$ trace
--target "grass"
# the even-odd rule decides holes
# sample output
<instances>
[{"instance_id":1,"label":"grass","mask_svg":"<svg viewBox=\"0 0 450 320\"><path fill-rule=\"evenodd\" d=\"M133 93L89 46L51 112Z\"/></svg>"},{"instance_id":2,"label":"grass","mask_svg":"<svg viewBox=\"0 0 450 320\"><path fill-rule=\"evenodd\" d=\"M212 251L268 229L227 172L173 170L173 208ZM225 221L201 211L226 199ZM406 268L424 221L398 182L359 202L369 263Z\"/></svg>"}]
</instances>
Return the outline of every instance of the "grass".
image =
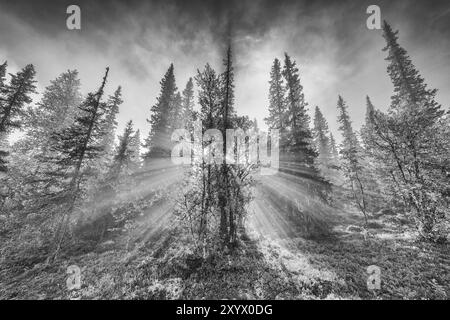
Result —
<instances>
[{"instance_id":1,"label":"grass","mask_svg":"<svg viewBox=\"0 0 450 320\"><path fill-rule=\"evenodd\" d=\"M249 228L240 237L239 245L233 253L211 254L205 259L197 255L191 246L187 234L173 224L162 225L157 229L154 223L151 235L146 234L145 217L134 220L135 225L127 228L135 233L132 238L129 233L116 230L106 234L101 243L89 244L89 249L73 249L62 256L55 264L48 266L39 257L39 251L35 251L32 259L18 259L18 253L14 252L14 260L3 257L0 273L0 299L7 299L450 299L450 265L448 244L435 245L418 241L412 224L402 216L393 214L375 216L370 220L368 234L361 233L362 218L352 212L341 216L337 215L330 236L319 238L307 238L293 234L285 238L268 238ZM81 268L82 286L80 290L68 291L66 285L68 265L76 265ZM373 291L367 288L367 268L370 264L381 268L381 289ZM133 207L130 215L134 217L139 208ZM153 205L162 206L157 200Z\"/></svg>"}]
</instances>

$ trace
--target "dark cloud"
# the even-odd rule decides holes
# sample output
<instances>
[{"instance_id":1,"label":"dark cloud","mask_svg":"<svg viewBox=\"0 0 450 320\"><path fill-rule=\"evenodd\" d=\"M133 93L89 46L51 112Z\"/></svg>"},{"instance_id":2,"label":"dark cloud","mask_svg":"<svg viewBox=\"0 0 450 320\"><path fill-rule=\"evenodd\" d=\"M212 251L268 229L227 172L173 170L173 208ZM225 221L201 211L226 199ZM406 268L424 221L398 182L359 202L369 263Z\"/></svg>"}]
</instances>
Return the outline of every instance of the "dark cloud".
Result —
<instances>
[{"instance_id":1,"label":"dark cloud","mask_svg":"<svg viewBox=\"0 0 450 320\"><path fill-rule=\"evenodd\" d=\"M126 24L129 14L137 19L151 20L155 18L164 24L164 28L171 28L182 36L191 36L194 30L206 29L219 38L227 35L230 29L235 32L260 36L277 24L281 23L287 13L293 13L300 24L305 18L327 13L334 22L332 30L343 39L348 38L349 26L361 23L366 18L361 14L369 4L378 4L390 20L401 20L413 30L422 30L427 29L436 30L445 34L449 34L449 4L447 0L420 1L414 0L392 1L341 0L337 1L313 0L300 1L296 0L216 0L212 1L198 0L155 0L151 1L127 0L94 1L88 0L30 0L1 0L0 4L3 10L15 15L23 21L40 32L53 33L61 32L61 25L65 26L65 10L71 4L77 4L83 9L83 29L90 31L97 30L106 31Z\"/></svg>"},{"instance_id":2,"label":"dark cloud","mask_svg":"<svg viewBox=\"0 0 450 320\"><path fill-rule=\"evenodd\" d=\"M380 6L384 18L400 31L400 42L407 50L430 86L440 89L438 100L446 106L450 104L450 3L446 0L403 0L399 1L345 0L334 1L314 0L200 0L160 1L114 0L108 1L68 0L48 1L0 0L0 53L17 68L27 63L35 63L38 70L38 79L42 87L64 70L76 68L80 71L84 90L95 88L106 64L111 67L111 86L123 85L125 98L124 111L119 115L121 125L131 117L144 132L148 130L145 117L158 92L159 80L170 63L174 61L178 86L182 89L187 79L208 61L220 69L221 57L229 40L233 43L236 61L236 101L238 110L262 121L267 111L267 82L271 63L275 57L281 58L286 50L298 61L307 98L311 105L319 105L328 116L331 128L335 130L336 102L337 94L342 94L348 100L356 126L360 125L364 117L364 96L369 93L379 108L386 108L392 89L385 71L386 66L382 50L384 43L380 31L366 29L366 8L374 3ZM76 3L82 8L82 31L68 31L65 26L66 7Z\"/></svg>"}]
</instances>

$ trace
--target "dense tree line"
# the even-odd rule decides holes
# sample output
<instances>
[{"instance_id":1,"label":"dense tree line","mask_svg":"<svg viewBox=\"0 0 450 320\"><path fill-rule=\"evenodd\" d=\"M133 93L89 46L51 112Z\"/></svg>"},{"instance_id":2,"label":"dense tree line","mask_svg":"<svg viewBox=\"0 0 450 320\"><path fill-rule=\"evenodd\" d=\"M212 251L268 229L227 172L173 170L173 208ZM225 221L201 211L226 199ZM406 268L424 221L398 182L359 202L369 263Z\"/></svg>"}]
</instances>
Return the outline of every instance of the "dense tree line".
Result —
<instances>
[{"instance_id":1,"label":"dense tree line","mask_svg":"<svg viewBox=\"0 0 450 320\"><path fill-rule=\"evenodd\" d=\"M280 61L276 58L271 69L269 85L269 117L265 118L266 123L270 129L278 129L280 133L280 171L302 177L313 195L318 195L325 200L330 190L330 186L329 182L319 170L319 154L314 144L314 134L310 124L310 118L308 114L308 104L305 99L296 62L285 52L284 64L282 69ZM317 131L316 129L317 134L322 135L326 134L325 127Z\"/></svg>"},{"instance_id":2,"label":"dense tree line","mask_svg":"<svg viewBox=\"0 0 450 320\"><path fill-rule=\"evenodd\" d=\"M0 191L0 209L18 230L29 228L24 222L32 215L37 215L38 224L33 225L46 235L46 247L49 263L56 258L74 223L74 213L80 211L86 201L92 194L97 195L94 190L107 182L111 184L125 174L138 170L140 163L140 149L139 132L135 132L130 121L123 135L119 137L119 145L115 147L116 118L122 101L120 87L105 100L104 93L110 68L107 68L98 90L88 93L84 98L80 92L80 81L76 70L69 70L61 74L46 87L39 100L33 105L32 94L36 93L34 82L35 73L33 65L28 65L16 74L11 74L9 82L5 78L7 65L6 61L1 67L1 79L0 102L2 148L1 153L2 185ZM14 130L21 130L25 134L10 146L8 137Z\"/></svg>"},{"instance_id":3,"label":"dense tree line","mask_svg":"<svg viewBox=\"0 0 450 320\"><path fill-rule=\"evenodd\" d=\"M97 89L82 96L77 70L68 70L52 80L34 104L33 99L36 90L34 65L28 65L16 73L7 75L7 63L0 64L0 211L10 222L10 229L30 229L28 222L34 216L34 228L40 230L49 262L55 260L87 204L118 194L123 186L151 168L153 161L170 161L174 143L172 134L178 129L186 129L184 139L191 147L188 151L192 161L185 169L186 173L177 202L176 215L191 234L198 249L205 255L218 249L234 249L247 213L246 209L252 198L253 174L261 163L249 163L249 146L258 142L237 136L227 139L227 129L242 129L242 134L259 131L256 121L237 114L235 103L234 57L230 45L226 50L220 72L208 64L193 77L189 78L183 90L179 91L176 82L174 64L170 65L160 82L160 91L155 104L150 108L149 133L141 146L139 130L135 130L132 121L128 121L123 131L117 138L117 116L123 101L120 85L110 97L105 94L109 72L108 67ZM384 28L389 76L393 82L394 94L386 111L377 110L368 96L365 122L360 131L354 130L346 101L339 94L337 102L339 130L343 138L338 146L320 107L316 105L311 122L297 63L286 52L283 62L275 58L270 71L268 117L264 119L270 131L280 130L280 177L293 177L305 184L311 195L331 205L339 187L345 191L367 221L382 202L402 210L413 218L422 237L434 241L442 240L444 221L448 222L450 189L450 115L435 101L436 89L429 89L404 49L399 45L397 33L385 22ZM20 131L24 134L16 141L10 144L11 133Z\"/></svg>"},{"instance_id":4,"label":"dense tree line","mask_svg":"<svg viewBox=\"0 0 450 320\"><path fill-rule=\"evenodd\" d=\"M410 213L423 237L432 240L442 240L446 233L441 230L444 221L448 221L449 191L449 155L448 124L449 114L434 100L437 90L428 88L406 52L398 43L398 32L394 32L389 24L384 23L383 34L387 44L384 49L388 54L387 58L388 64L387 70L394 87L394 94L387 112L376 110L369 97L367 97L367 110L365 123L358 134L353 128L347 105L342 96L338 97L337 107L339 128L343 138L339 148L328 128L328 124L319 107L315 107L313 131L309 129L309 119L306 113L307 107L295 62L286 53L283 71L279 60L275 59L270 73L269 92L269 116L265 119L269 127L279 129L282 134L280 147L286 166L296 163L296 169L300 167L303 175L307 171L311 180L316 181L328 180L349 190L350 197L363 214L367 223L369 214L378 208L376 204L388 200L390 205ZM291 175L299 174L291 169Z\"/></svg>"}]
</instances>

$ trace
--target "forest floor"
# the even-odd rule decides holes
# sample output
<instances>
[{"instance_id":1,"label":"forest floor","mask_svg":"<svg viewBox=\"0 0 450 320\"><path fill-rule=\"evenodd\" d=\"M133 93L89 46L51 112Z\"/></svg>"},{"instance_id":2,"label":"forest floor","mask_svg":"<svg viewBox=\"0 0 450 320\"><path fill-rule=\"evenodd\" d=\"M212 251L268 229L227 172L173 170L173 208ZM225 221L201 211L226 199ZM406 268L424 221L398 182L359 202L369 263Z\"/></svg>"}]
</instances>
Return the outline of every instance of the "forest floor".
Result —
<instances>
[{"instance_id":1,"label":"forest floor","mask_svg":"<svg viewBox=\"0 0 450 320\"><path fill-rule=\"evenodd\" d=\"M240 234L239 245L233 252L212 255L205 260L193 254L188 237L172 218L173 201L161 195L160 188L169 188L176 183L175 179L168 179L166 174L163 179L147 190L146 205L135 205L129 210L138 212L131 227L118 231L109 230L103 240L85 250L73 250L61 256L55 264L47 265L41 260L32 265L21 266L19 261L12 267L4 256L0 268L0 299L450 299L450 245L435 245L418 241L412 223L402 215L388 212L371 217L368 232L362 232L363 218L352 208L338 209L320 205L313 199L306 198L298 185L287 183L282 176L260 179L256 188L255 197L249 208L246 231ZM78 265L81 270L81 289L69 291L66 284L68 265ZM376 265L381 269L381 286L379 290L368 290L367 285L367 266ZM300 227L291 221L292 209L301 216ZM329 229L327 235L317 226L327 225ZM288 204L286 209L286 199L297 199Z\"/></svg>"}]
</instances>

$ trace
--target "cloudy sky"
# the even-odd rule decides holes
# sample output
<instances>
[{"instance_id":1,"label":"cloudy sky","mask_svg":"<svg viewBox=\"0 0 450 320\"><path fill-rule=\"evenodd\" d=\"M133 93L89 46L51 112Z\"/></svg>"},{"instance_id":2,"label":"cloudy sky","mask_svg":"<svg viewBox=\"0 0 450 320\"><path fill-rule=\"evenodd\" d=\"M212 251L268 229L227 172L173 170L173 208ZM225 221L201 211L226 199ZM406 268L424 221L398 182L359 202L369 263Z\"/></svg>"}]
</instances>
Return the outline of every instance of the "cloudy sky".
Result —
<instances>
[{"instance_id":1,"label":"cloudy sky","mask_svg":"<svg viewBox=\"0 0 450 320\"><path fill-rule=\"evenodd\" d=\"M241 114L256 118L261 125L267 113L268 80L271 65L275 57L282 58L287 51L298 63L307 101L312 109L317 105L323 110L333 133L337 133L337 97L339 93L347 100L356 129L362 124L365 112L365 96L369 94L377 108L386 109L392 92L392 86L386 72L384 41L379 30L368 30L366 26L366 8L374 3L381 8L382 19L386 19L394 28L400 30L400 43L407 51L430 87L439 89L437 100L447 109L450 104L450 5L449 0L375 1L356 0L350 1L270 1L266 0L230 1L211 0L149 1L89 1L75 0L46 1L0 0L0 61L7 60L12 73L30 62L36 66L40 92L60 73L68 69L79 70L84 94L97 88L106 66L111 67L107 93L112 93L118 85L122 85L125 100L119 115L119 130L130 118L146 134L149 128L145 120L150 117L149 110L159 92L159 81L172 61L174 63L178 88L182 90L187 80L208 62L219 70L227 38L230 34L235 56L236 82L236 110ZM81 30L67 30L66 25L66 8L71 4L79 4L82 17Z\"/></svg>"}]
</instances>

